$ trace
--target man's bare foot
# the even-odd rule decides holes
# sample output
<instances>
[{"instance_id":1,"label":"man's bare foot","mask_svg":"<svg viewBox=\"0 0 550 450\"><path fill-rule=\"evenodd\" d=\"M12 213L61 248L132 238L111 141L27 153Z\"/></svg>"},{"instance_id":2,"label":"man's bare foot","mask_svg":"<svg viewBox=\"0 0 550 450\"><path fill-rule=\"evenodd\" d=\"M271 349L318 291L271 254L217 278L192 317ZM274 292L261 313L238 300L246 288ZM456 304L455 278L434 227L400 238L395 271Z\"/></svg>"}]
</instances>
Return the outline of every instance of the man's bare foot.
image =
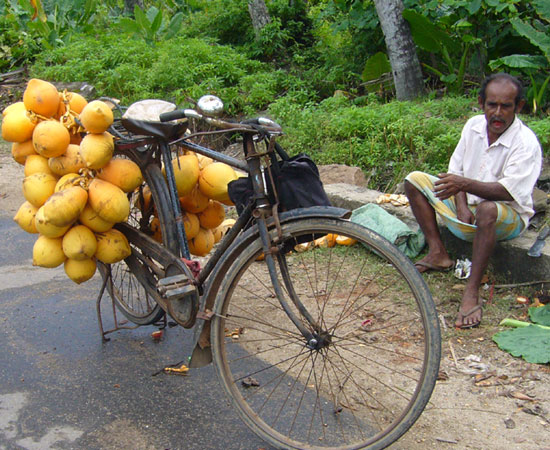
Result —
<instances>
[{"instance_id":1,"label":"man's bare foot","mask_svg":"<svg viewBox=\"0 0 550 450\"><path fill-rule=\"evenodd\" d=\"M480 324L482 317L482 300L477 296L467 296L465 293L462 299L461 305L459 309L457 319L455 323L455 328L466 329L476 327Z\"/></svg>"},{"instance_id":2,"label":"man's bare foot","mask_svg":"<svg viewBox=\"0 0 550 450\"><path fill-rule=\"evenodd\" d=\"M454 262L450 259L448 255L443 257L439 257L431 256L429 253L428 255L414 264L418 271L422 273L429 271L446 271L452 269L454 266Z\"/></svg>"}]
</instances>

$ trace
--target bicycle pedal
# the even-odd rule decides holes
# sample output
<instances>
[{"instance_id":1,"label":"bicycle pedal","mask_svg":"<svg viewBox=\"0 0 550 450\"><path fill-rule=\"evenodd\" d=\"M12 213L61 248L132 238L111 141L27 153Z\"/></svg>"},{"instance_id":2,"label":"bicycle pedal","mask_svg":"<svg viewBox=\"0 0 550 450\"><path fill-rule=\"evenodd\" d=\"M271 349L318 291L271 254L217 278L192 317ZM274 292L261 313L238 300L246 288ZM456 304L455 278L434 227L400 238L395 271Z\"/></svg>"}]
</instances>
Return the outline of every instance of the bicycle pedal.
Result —
<instances>
[{"instance_id":1,"label":"bicycle pedal","mask_svg":"<svg viewBox=\"0 0 550 450\"><path fill-rule=\"evenodd\" d=\"M189 277L184 274L180 274L160 279L157 283L157 290L164 298L169 299L176 297L186 296L188 294L195 293L196 288L193 282Z\"/></svg>"}]
</instances>

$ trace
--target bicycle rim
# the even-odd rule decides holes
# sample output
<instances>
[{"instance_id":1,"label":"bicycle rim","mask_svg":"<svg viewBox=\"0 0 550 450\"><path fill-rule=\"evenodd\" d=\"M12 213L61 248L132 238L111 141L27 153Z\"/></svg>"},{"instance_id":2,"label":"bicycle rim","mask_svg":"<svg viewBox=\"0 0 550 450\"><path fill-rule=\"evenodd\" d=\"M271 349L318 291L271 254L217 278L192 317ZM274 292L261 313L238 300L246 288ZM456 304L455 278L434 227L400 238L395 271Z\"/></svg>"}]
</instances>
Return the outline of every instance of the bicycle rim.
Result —
<instances>
[{"instance_id":1,"label":"bicycle rim","mask_svg":"<svg viewBox=\"0 0 550 450\"><path fill-rule=\"evenodd\" d=\"M274 294L265 263L258 260L262 250L258 239L246 247L236 258L219 290L212 327L212 338L215 362L221 382L244 421L258 434L276 447L297 449L310 448L367 449L384 448L395 441L410 428L425 407L433 389L439 368L440 340L436 311L428 289L410 261L395 247L371 231L346 221L325 219L306 219L282 226L286 255L279 257L278 276L288 301L290 292L294 291L313 319L311 323L302 318L303 323L316 337L316 342L307 342L286 315ZM330 246L336 234L341 243L346 238L356 240L355 244ZM302 243L329 234L328 242L318 241L319 246ZM284 283L280 268L286 264L289 279Z\"/></svg>"},{"instance_id":2,"label":"bicycle rim","mask_svg":"<svg viewBox=\"0 0 550 450\"><path fill-rule=\"evenodd\" d=\"M164 313L154 297L158 294L156 290L156 282L164 272L164 268L147 255L136 243L129 240L132 254L124 260L111 265L112 284L108 281L107 288L119 310L131 321L139 325L146 325L154 323L160 320ZM137 189L129 195L131 208L127 223L131 227L135 228L150 236L155 236L155 230L158 230L156 236L169 249L177 247L177 239L170 224L174 222L173 216L170 212L167 192L161 185L164 181L160 169L156 166L151 165L141 171L146 181ZM100 263L100 271L103 277L107 276L108 271L106 266ZM118 157L127 157L132 154L127 153Z\"/></svg>"}]
</instances>

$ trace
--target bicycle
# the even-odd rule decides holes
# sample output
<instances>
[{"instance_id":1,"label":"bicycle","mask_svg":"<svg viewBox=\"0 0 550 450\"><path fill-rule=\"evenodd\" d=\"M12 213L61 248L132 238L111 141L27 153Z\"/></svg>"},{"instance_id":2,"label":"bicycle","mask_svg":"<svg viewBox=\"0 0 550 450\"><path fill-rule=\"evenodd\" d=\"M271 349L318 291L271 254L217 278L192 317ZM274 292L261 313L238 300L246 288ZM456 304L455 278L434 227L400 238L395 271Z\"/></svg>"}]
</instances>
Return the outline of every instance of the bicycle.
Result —
<instances>
[{"instance_id":1,"label":"bicycle","mask_svg":"<svg viewBox=\"0 0 550 450\"><path fill-rule=\"evenodd\" d=\"M203 110L177 110L159 115L164 122L123 121L112 131L118 136L114 156L130 158L140 166L146 182L133 195L129 222L116 225L129 240L133 253L125 260L111 266L101 265L100 271L114 302L129 319L139 325L156 323L165 312L181 326L195 328L195 345L189 366L198 367L214 361L221 385L244 422L263 439L278 448L383 449L399 439L417 420L431 396L439 370L440 336L437 315L429 290L409 259L383 237L350 221L348 210L331 207L313 207L280 212L269 201L264 181L269 175L274 138L282 132L278 125L267 119L234 123L206 114ZM199 274L195 277L184 260L189 256L171 167L172 153L188 149L248 173L255 194ZM210 125L242 136L245 162L192 142L185 123L172 121L181 118L204 121ZM150 227L154 210L161 224L162 244L152 239ZM153 200L145 207L147 189ZM162 164L166 171L166 182L161 170Z\"/></svg>"}]
</instances>

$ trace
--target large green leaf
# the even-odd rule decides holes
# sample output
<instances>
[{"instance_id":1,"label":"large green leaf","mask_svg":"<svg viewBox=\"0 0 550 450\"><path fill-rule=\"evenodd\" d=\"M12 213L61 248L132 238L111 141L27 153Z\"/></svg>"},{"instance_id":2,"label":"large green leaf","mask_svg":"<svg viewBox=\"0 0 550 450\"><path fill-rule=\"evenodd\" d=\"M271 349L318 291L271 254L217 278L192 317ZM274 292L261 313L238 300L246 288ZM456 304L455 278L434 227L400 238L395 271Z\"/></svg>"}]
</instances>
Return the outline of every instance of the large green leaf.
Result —
<instances>
[{"instance_id":1,"label":"large green leaf","mask_svg":"<svg viewBox=\"0 0 550 450\"><path fill-rule=\"evenodd\" d=\"M542 50L546 57L550 60L550 36L544 33L538 31L529 24L524 22L519 19L515 18L510 21L515 30L522 36L527 38L532 44L536 46L541 50Z\"/></svg>"},{"instance_id":2,"label":"large green leaf","mask_svg":"<svg viewBox=\"0 0 550 450\"><path fill-rule=\"evenodd\" d=\"M544 329L536 325L530 325L523 328L517 328L510 330L506 330L495 334L492 339L500 348L514 356L524 358L527 362L534 363L545 364L550 362L550 330Z\"/></svg>"},{"instance_id":3,"label":"large green leaf","mask_svg":"<svg viewBox=\"0 0 550 450\"><path fill-rule=\"evenodd\" d=\"M550 326L550 303L542 307L530 307L528 311L529 312L529 316L532 322L542 325L546 326Z\"/></svg>"},{"instance_id":4,"label":"large green leaf","mask_svg":"<svg viewBox=\"0 0 550 450\"><path fill-rule=\"evenodd\" d=\"M460 45L454 40L443 30L434 24L426 17L410 9L403 10L403 17L409 24L414 42L421 48L427 51L432 52L441 53L443 48L447 48L450 53L460 52Z\"/></svg>"},{"instance_id":5,"label":"large green leaf","mask_svg":"<svg viewBox=\"0 0 550 450\"><path fill-rule=\"evenodd\" d=\"M548 68L548 62L546 58L540 55L511 55L502 57L489 62L489 67L493 70L497 69L503 65L511 68L526 69L533 69L537 70L544 69Z\"/></svg>"},{"instance_id":6,"label":"large green leaf","mask_svg":"<svg viewBox=\"0 0 550 450\"><path fill-rule=\"evenodd\" d=\"M382 52L378 52L372 56L366 61L362 76L362 81L370 81L378 79L384 74L392 71L390 62L386 54Z\"/></svg>"},{"instance_id":7,"label":"large green leaf","mask_svg":"<svg viewBox=\"0 0 550 450\"><path fill-rule=\"evenodd\" d=\"M533 5L539 16L543 19L549 22L550 22L550 1L546 0L534 0Z\"/></svg>"}]
</instances>

